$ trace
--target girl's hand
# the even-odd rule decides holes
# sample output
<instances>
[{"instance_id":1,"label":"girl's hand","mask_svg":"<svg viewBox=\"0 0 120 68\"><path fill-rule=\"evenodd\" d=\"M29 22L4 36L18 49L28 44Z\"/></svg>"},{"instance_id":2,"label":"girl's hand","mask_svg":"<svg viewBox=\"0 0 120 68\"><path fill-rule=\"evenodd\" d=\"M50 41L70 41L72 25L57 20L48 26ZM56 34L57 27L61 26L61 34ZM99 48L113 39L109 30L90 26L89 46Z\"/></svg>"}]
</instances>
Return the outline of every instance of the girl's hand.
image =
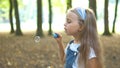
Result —
<instances>
[{"instance_id":1,"label":"girl's hand","mask_svg":"<svg viewBox=\"0 0 120 68\"><path fill-rule=\"evenodd\" d=\"M62 35L58 33L54 33L53 35L58 44L62 43Z\"/></svg>"}]
</instances>

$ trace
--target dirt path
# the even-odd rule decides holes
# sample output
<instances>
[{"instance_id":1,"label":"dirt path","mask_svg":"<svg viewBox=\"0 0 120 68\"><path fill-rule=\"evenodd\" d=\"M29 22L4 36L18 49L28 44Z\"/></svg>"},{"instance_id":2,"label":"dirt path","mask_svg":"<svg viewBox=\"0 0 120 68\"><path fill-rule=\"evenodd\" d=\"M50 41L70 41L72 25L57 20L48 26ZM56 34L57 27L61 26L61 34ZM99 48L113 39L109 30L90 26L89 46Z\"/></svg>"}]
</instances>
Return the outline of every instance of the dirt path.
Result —
<instances>
[{"instance_id":1,"label":"dirt path","mask_svg":"<svg viewBox=\"0 0 120 68\"><path fill-rule=\"evenodd\" d=\"M60 61L59 58L58 52L58 48L55 41L52 37L49 37L41 38L40 42L36 43L34 41L34 36L32 34L28 35L24 35L23 37L16 37L13 35L4 34L0 34L0 68L63 68L63 66ZM107 68L120 68L120 64L119 66L120 60L120 44L119 39L120 41L120 35L116 35L112 37L107 37L101 36L100 38L103 46L104 52L104 57L105 61L104 63L106 67ZM64 38L64 43L67 44L67 42L71 39L68 37L66 38Z\"/></svg>"}]
</instances>

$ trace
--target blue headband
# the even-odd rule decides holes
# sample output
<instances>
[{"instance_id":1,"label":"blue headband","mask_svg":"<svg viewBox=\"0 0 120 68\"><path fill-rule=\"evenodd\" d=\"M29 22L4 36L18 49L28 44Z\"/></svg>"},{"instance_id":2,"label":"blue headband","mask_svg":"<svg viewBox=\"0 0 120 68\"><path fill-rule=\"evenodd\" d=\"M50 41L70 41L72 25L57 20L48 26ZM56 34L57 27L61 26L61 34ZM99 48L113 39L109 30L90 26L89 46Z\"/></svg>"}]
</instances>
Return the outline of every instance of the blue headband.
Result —
<instances>
[{"instance_id":1,"label":"blue headband","mask_svg":"<svg viewBox=\"0 0 120 68\"><path fill-rule=\"evenodd\" d=\"M86 14L85 9L81 8L78 8L76 9L79 14L84 21L86 17Z\"/></svg>"}]
</instances>

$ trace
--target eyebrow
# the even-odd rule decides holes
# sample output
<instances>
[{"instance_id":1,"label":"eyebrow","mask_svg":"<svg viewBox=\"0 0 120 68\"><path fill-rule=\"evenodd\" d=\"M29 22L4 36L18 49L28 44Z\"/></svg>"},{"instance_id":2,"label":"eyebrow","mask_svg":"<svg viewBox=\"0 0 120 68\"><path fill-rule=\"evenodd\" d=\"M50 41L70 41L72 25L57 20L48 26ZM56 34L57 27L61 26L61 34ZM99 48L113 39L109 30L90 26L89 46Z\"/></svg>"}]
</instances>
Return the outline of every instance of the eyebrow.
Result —
<instances>
[{"instance_id":1,"label":"eyebrow","mask_svg":"<svg viewBox=\"0 0 120 68\"><path fill-rule=\"evenodd\" d=\"M70 20L70 18L66 17L67 20Z\"/></svg>"}]
</instances>

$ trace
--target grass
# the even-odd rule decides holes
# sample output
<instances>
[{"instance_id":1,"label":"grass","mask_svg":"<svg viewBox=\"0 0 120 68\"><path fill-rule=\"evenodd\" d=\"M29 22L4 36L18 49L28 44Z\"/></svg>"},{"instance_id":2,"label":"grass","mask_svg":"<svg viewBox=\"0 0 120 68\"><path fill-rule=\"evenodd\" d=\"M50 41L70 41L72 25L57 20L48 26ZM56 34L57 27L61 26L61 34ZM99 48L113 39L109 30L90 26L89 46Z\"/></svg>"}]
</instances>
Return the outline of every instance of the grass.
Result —
<instances>
[{"instance_id":1,"label":"grass","mask_svg":"<svg viewBox=\"0 0 120 68\"><path fill-rule=\"evenodd\" d=\"M0 68L63 68L63 66L60 61L59 59L57 43L56 42L52 37L53 36L47 36L47 35L43 38L40 39L40 42L36 43L34 40L34 33L30 32L32 33L25 33L24 36L21 36L17 37L13 35L11 35L7 33L0 33ZM103 56L105 61L104 62L105 68L120 68L120 64L119 66L120 60L120 44L119 39L120 41L120 35L116 35L115 33L115 35L108 37L110 36L100 36L101 44L102 42L102 47L104 51L104 55ZM68 44L67 43L72 37L67 36L63 33L62 32L64 44Z\"/></svg>"}]
</instances>

